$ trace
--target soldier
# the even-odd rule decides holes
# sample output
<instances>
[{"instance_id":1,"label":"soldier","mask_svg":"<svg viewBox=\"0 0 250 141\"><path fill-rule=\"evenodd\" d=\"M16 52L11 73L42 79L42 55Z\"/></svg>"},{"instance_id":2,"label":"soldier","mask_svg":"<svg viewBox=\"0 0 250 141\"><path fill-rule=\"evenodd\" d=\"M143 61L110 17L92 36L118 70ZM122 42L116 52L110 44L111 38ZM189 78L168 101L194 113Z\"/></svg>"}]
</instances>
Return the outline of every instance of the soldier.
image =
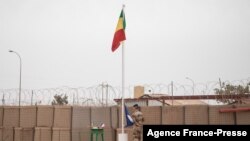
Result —
<instances>
[{"instance_id":1,"label":"soldier","mask_svg":"<svg viewBox=\"0 0 250 141\"><path fill-rule=\"evenodd\" d=\"M133 107L134 113L133 111L132 117L134 122L133 127L133 141L141 141L142 131L142 125L144 120L142 112L141 113L140 108L138 104L135 104Z\"/></svg>"}]
</instances>

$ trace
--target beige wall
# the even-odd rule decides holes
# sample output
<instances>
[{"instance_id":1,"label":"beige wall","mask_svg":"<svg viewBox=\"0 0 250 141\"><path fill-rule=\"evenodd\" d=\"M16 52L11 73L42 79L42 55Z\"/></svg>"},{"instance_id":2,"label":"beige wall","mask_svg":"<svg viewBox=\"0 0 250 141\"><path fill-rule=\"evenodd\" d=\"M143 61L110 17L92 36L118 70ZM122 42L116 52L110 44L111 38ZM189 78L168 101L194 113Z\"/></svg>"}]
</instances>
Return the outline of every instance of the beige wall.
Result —
<instances>
[{"instance_id":1,"label":"beige wall","mask_svg":"<svg viewBox=\"0 0 250 141\"><path fill-rule=\"evenodd\" d=\"M135 86L134 89L134 98L138 98L144 95L144 87L142 86Z\"/></svg>"},{"instance_id":2,"label":"beige wall","mask_svg":"<svg viewBox=\"0 0 250 141\"><path fill-rule=\"evenodd\" d=\"M4 134L0 134L0 138L9 137L10 141L18 140L19 136L26 136L28 140L34 138L34 141L42 141L43 138L49 141L61 141L59 137L59 133L65 133L64 141L80 141L90 137L90 122L103 122L106 124L105 131L105 139L112 141L116 141L115 134L116 136L115 130L121 127L121 108L116 106L110 107L80 107L64 106L60 107L56 106L42 107L38 106L20 107L11 107L3 107L3 114L0 114L1 118L3 121L3 128L0 128ZM241 124L250 125L250 111L222 113L219 109L229 108L233 108L233 106L228 105L220 106L198 105L185 105L181 106L147 106L141 107L141 111L143 112L145 120L145 124L153 124L157 125L162 124L166 125L173 124L184 124L182 125L191 124L227 124L235 125ZM43 109L52 110L48 114L44 114L42 119L36 116L41 115L40 110ZM42 124L45 119L51 119L54 124ZM235 107L250 107L250 105L236 105ZM31 113L28 118L23 116L29 113ZM21 118L19 118L19 110L21 113ZM39 125L44 125L47 127L39 127ZM19 122L21 123L21 127L19 127ZM129 106L130 113L132 112ZM13 119L15 124L8 124L13 123Z\"/></svg>"}]
</instances>

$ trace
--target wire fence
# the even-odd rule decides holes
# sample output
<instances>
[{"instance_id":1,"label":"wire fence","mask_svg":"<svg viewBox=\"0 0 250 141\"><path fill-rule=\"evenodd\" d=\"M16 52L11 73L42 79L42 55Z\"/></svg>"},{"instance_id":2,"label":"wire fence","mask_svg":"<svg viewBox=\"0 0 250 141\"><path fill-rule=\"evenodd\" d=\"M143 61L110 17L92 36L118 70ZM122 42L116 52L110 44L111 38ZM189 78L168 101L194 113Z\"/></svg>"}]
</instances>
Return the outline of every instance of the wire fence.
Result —
<instances>
[{"instance_id":1,"label":"wire fence","mask_svg":"<svg viewBox=\"0 0 250 141\"><path fill-rule=\"evenodd\" d=\"M21 89L21 105L51 105L55 95L67 95L68 99L69 105L96 106L110 106L116 104L114 99L118 99L122 97L122 92L121 87L112 86L106 83L102 83L102 84L89 87L82 87L74 88L65 86L56 88L36 89ZM155 94L172 95L172 89L173 91L173 95L206 95L215 94L214 89L216 88L220 88L220 82L216 81L212 81L204 83L195 83L192 85L185 85L177 83L173 83L165 84L161 83L157 84L146 84L142 85L144 88L144 94ZM17 88L15 89L0 89L0 96L1 102L0 100L1 105L18 105L19 101L19 89ZM249 85L250 78L246 79L230 81L224 81L225 84L236 85L240 85L244 86ZM134 86L127 86L125 90L124 98L133 98L134 92Z\"/></svg>"}]
</instances>

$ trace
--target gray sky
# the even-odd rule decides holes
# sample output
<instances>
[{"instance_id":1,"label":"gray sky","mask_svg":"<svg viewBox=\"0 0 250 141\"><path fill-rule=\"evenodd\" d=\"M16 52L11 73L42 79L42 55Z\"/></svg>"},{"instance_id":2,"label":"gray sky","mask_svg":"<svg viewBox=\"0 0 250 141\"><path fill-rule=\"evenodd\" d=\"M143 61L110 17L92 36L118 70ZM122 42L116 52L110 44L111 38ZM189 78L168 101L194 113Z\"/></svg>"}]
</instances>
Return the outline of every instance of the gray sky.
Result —
<instances>
[{"instance_id":1,"label":"gray sky","mask_svg":"<svg viewBox=\"0 0 250 141\"><path fill-rule=\"evenodd\" d=\"M233 80L246 79L250 77L250 6L250 0L125 0L126 7L125 11L127 24L126 35L127 36L125 53L126 71L126 85L163 83L168 84L172 81L183 84L191 84L185 77L190 77L196 82L218 81L219 76L224 80ZM23 88L33 89L66 86L74 87L95 85L104 81L116 86L121 86L121 48L112 54L111 46L115 29L122 6L123 1L118 0L0 0L0 89L18 88L19 80L19 61L16 55L8 52L8 48L14 50L21 55L23 63L22 84Z\"/></svg>"}]
</instances>

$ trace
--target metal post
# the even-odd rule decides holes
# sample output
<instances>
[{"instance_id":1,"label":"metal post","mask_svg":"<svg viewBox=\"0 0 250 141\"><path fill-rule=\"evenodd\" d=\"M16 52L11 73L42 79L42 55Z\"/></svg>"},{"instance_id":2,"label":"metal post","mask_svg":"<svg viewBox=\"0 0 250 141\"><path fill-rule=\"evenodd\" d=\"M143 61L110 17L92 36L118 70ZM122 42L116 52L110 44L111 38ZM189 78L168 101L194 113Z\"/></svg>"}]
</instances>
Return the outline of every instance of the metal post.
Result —
<instances>
[{"instance_id":1,"label":"metal post","mask_svg":"<svg viewBox=\"0 0 250 141\"><path fill-rule=\"evenodd\" d=\"M73 105L75 105L75 95L73 91Z\"/></svg>"},{"instance_id":2,"label":"metal post","mask_svg":"<svg viewBox=\"0 0 250 141\"><path fill-rule=\"evenodd\" d=\"M106 88L106 106L108 106L108 87L109 87L107 83Z\"/></svg>"},{"instance_id":3,"label":"metal post","mask_svg":"<svg viewBox=\"0 0 250 141\"><path fill-rule=\"evenodd\" d=\"M5 104L5 93L3 91L2 103L3 107Z\"/></svg>"},{"instance_id":4,"label":"metal post","mask_svg":"<svg viewBox=\"0 0 250 141\"><path fill-rule=\"evenodd\" d=\"M193 83L192 91L193 89L193 96L195 92L195 84L193 80L188 77L185 78L189 80Z\"/></svg>"},{"instance_id":5,"label":"metal post","mask_svg":"<svg viewBox=\"0 0 250 141\"><path fill-rule=\"evenodd\" d=\"M33 105L33 91L32 89L31 100L31 105Z\"/></svg>"},{"instance_id":6,"label":"metal post","mask_svg":"<svg viewBox=\"0 0 250 141\"><path fill-rule=\"evenodd\" d=\"M20 61L20 74L19 87L19 108L21 104L21 81L22 67L22 63L21 56L16 52L12 50L9 50L10 53L14 53L19 57Z\"/></svg>"},{"instance_id":7,"label":"metal post","mask_svg":"<svg viewBox=\"0 0 250 141\"><path fill-rule=\"evenodd\" d=\"M104 105L104 101L103 103L104 99L104 86L103 81L101 85L102 89L102 106Z\"/></svg>"},{"instance_id":8,"label":"metal post","mask_svg":"<svg viewBox=\"0 0 250 141\"><path fill-rule=\"evenodd\" d=\"M173 105L173 81L171 81L171 87L172 99L172 107Z\"/></svg>"}]
</instances>

